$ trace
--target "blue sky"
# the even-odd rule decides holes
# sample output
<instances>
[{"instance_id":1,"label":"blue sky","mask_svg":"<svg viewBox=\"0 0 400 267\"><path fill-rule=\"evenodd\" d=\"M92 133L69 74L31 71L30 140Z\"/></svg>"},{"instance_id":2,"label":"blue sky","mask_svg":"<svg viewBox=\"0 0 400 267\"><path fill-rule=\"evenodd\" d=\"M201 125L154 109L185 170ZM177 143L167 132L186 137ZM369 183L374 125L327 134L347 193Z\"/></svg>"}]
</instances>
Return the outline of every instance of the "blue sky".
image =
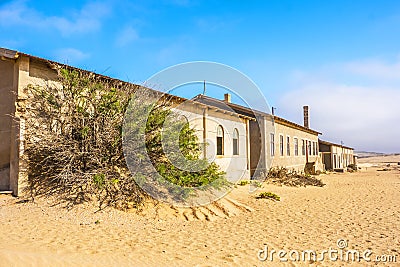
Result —
<instances>
[{"instance_id":1,"label":"blue sky","mask_svg":"<svg viewBox=\"0 0 400 267\"><path fill-rule=\"evenodd\" d=\"M249 76L260 88L279 116L302 123L302 105L310 105L311 127L323 133L321 138L355 147L356 149L383 152L400 152L400 104L400 1L283 1L192 1L188 0L132 1L125 0L87 1L0 1L0 46L79 67L131 82L141 83L160 70L175 64L198 60L219 62L234 67Z\"/></svg>"}]
</instances>

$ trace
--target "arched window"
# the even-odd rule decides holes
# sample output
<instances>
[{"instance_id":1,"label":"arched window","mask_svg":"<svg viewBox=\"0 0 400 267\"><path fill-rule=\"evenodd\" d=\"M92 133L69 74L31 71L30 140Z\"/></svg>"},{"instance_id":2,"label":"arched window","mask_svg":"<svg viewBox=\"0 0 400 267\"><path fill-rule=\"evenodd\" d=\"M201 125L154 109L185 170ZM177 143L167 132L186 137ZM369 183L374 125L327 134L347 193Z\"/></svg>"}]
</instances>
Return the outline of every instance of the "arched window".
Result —
<instances>
[{"instance_id":1,"label":"arched window","mask_svg":"<svg viewBox=\"0 0 400 267\"><path fill-rule=\"evenodd\" d=\"M224 146L223 148L224 142L224 131L222 126L220 124L217 129L217 155L223 155L224 151Z\"/></svg>"},{"instance_id":2,"label":"arched window","mask_svg":"<svg viewBox=\"0 0 400 267\"><path fill-rule=\"evenodd\" d=\"M239 155L239 134L237 129L235 128L233 132L233 155Z\"/></svg>"},{"instance_id":3,"label":"arched window","mask_svg":"<svg viewBox=\"0 0 400 267\"><path fill-rule=\"evenodd\" d=\"M178 119L179 119L180 122L184 124L189 123L189 122L188 118L184 115L179 115Z\"/></svg>"}]
</instances>

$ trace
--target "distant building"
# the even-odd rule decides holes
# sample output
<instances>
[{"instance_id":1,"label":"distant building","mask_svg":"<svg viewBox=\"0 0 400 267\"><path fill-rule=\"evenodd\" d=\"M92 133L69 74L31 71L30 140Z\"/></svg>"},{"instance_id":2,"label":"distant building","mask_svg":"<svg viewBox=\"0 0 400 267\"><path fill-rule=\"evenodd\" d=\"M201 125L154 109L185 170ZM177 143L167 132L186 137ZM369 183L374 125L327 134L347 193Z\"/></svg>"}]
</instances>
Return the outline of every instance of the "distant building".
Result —
<instances>
[{"instance_id":1,"label":"distant building","mask_svg":"<svg viewBox=\"0 0 400 267\"><path fill-rule=\"evenodd\" d=\"M326 170L336 170L345 171L349 165L355 164L354 148L353 148L337 144L321 140L319 140L319 146L323 164L324 164Z\"/></svg>"}]
</instances>

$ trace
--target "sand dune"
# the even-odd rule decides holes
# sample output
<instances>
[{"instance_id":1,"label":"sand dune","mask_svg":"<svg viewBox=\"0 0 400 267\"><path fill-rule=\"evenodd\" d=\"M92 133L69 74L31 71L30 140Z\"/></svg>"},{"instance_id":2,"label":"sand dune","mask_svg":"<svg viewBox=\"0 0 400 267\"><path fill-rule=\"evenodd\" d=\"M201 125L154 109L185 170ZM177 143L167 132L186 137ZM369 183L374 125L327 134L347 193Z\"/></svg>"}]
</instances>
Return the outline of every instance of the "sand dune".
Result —
<instances>
[{"instance_id":1,"label":"sand dune","mask_svg":"<svg viewBox=\"0 0 400 267\"><path fill-rule=\"evenodd\" d=\"M363 158L359 158L357 161L360 163L390 163L395 165L400 162L400 155L388 155L384 156L380 156Z\"/></svg>"},{"instance_id":2,"label":"sand dune","mask_svg":"<svg viewBox=\"0 0 400 267\"><path fill-rule=\"evenodd\" d=\"M69 211L58 206L52 207L43 199L33 203L17 203L18 199L4 196L0 197L0 266L173 266L309 266L344 266L344 261L331 261L327 260L320 262L301 261L281 263L277 257L273 260L260 261L257 257L258 251L266 246L271 250L313 250L320 251L337 247L337 239L344 239L349 246L345 249L373 250L372 259L379 255L397 255L397 262L400 262L400 195L400 170L395 167L388 171L380 171L376 168L369 168L356 173L330 174L319 176L327 185L323 187L291 188L265 184L254 194L250 194L247 186L239 186L226 197L211 205L192 209L188 208L175 208L164 205L148 206L142 213L126 212L110 209L94 213L97 208L89 204L82 205ZM271 191L282 197L280 202L262 199L258 200L253 196L262 191ZM351 266L363 266L376 264L363 261L351 264Z\"/></svg>"}]
</instances>

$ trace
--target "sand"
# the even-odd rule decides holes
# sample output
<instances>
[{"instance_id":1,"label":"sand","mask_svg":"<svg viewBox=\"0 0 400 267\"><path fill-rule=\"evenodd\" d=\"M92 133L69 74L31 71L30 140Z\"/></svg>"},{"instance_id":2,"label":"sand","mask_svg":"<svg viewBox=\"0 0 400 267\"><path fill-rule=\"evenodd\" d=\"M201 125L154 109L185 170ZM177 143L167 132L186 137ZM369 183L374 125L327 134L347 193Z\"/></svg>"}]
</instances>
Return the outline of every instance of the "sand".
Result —
<instances>
[{"instance_id":1,"label":"sand","mask_svg":"<svg viewBox=\"0 0 400 267\"><path fill-rule=\"evenodd\" d=\"M367 163L375 165L388 165L386 164L395 165L393 166L398 165L399 162L400 164L400 155L387 155L383 156L378 156L372 157L360 158L357 160L358 164L363 164Z\"/></svg>"},{"instance_id":2,"label":"sand","mask_svg":"<svg viewBox=\"0 0 400 267\"><path fill-rule=\"evenodd\" d=\"M396 255L397 264L400 265L400 169L393 164L388 171L381 171L380 167L369 167L355 173L334 173L324 174L319 177L326 183L326 187L291 188L265 184L255 194L250 194L247 186L238 186L225 198L207 207L192 209L177 209L163 205L148 207L143 213L127 212L109 209L95 213L96 207L86 203L69 211L59 206L50 206L43 198L33 202L24 202L10 196L0 196L0 266L271 266L344 266L346 261L330 261L326 255L324 261L294 261L282 262L276 257L272 260L261 261L256 254L267 245L268 249L292 251L314 250L318 252L330 249L337 249L337 239L344 239L348 245L343 251L354 249L362 252L369 249L373 252L370 257L374 262L376 255ZM269 191L281 196L281 201L255 199L255 195L263 191ZM360 261L350 266L375 266L373 262ZM387 264L395 267L396 262Z\"/></svg>"}]
</instances>

